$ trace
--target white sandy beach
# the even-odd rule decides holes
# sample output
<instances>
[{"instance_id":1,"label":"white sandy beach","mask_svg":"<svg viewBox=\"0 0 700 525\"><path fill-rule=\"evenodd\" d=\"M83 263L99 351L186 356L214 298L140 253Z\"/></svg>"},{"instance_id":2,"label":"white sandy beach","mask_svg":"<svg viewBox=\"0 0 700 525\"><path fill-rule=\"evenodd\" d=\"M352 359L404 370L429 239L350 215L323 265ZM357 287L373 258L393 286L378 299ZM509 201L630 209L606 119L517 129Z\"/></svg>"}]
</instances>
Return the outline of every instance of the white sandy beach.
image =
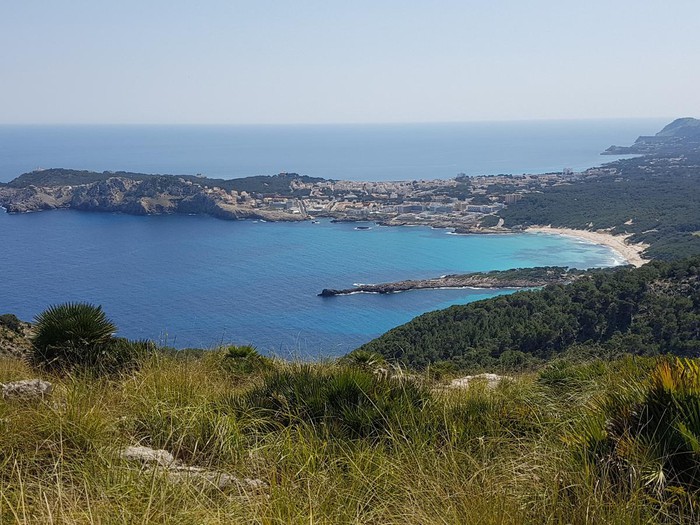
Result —
<instances>
[{"instance_id":1,"label":"white sandy beach","mask_svg":"<svg viewBox=\"0 0 700 525\"><path fill-rule=\"evenodd\" d=\"M641 254L649 245L641 243L636 244L628 243L627 240L630 235L614 235L607 231L601 230L595 231L581 230L562 228L556 228L549 226L537 226L526 228L527 232L564 235L578 238L609 247L625 259L628 263L637 267L641 266L649 261L643 258Z\"/></svg>"}]
</instances>

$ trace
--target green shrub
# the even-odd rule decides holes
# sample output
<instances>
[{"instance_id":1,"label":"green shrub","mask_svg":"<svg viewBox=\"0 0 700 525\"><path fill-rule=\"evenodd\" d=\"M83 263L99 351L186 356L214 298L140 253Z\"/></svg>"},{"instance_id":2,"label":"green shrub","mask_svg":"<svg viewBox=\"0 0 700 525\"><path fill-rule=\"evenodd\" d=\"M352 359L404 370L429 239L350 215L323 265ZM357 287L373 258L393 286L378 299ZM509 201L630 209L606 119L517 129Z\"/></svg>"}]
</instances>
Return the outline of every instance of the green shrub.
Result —
<instances>
[{"instance_id":1,"label":"green shrub","mask_svg":"<svg viewBox=\"0 0 700 525\"><path fill-rule=\"evenodd\" d=\"M569 438L569 442L574 444L577 456L596 469L605 471L615 482L624 486L635 480L659 491L700 491L700 364L696 360L665 358L659 361L646 380L631 381L623 388L612 390L600 401L595 404Z\"/></svg>"},{"instance_id":2,"label":"green shrub","mask_svg":"<svg viewBox=\"0 0 700 525\"><path fill-rule=\"evenodd\" d=\"M272 360L262 355L252 346L247 345L245 346L231 346L217 350L209 351L204 354L206 360L225 372L240 375L248 375L253 373L270 369L273 365Z\"/></svg>"},{"instance_id":3,"label":"green shrub","mask_svg":"<svg viewBox=\"0 0 700 525\"><path fill-rule=\"evenodd\" d=\"M356 367L368 370L373 370L379 367L383 367L386 363L384 356L375 352L360 349L356 349L345 356L341 359L341 363L352 367Z\"/></svg>"},{"instance_id":4,"label":"green shrub","mask_svg":"<svg viewBox=\"0 0 700 525\"><path fill-rule=\"evenodd\" d=\"M365 370L343 367L319 369L310 365L296 365L290 368L269 373L263 379L263 383L234 400L234 406L240 411L252 416L267 429L306 423L310 424L324 435L354 438L361 437L377 437L389 428L423 407L430 399L428 391L411 382L380 377Z\"/></svg>"},{"instance_id":5,"label":"green shrub","mask_svg":"<svg viewBox=\"0 0 700 525\"><path fill-rule=\"evenodd\" d=\"M603 361L597 360L586 363L580 363L565 359L558 359L551 362L543 369L539 372L538 379L539 383L546 386L570 390L586 386L608 373L608 368Z\"/></svg>"},{"instance_id":6,"label":"green shrub","mask_svg":"<svg viewBox=\"0 0 700 525\"><path fill-rule=\"evenodd\" d=\"M4 314L0 316L0 327L5 327L12 331L17 333L21 333L22 329L22 324L20 320L16 316L12 314Z\"/></svg>"},{"instance_id":7,"label":"green shrub","mask_svg":"<svg viewBox=\"0 0 700 525\"><path fill-rule=\"evenodd\" d=\"M94 370L98 372L107 373L121 372L138 368L144 357L152 353L156 350L156 346L152 341L146 340L138 340L134 341L123 338L113 338L103 346L102 352L97 357L95 362L91 365Z\"/></svg>"},{"instance_id":8,"label":"green shrub","mask_svg":"<svg viewBox=\"0 0 700 525\"><path fill-rule=\"evenodd\" d=\"M104 373L114 372L136 364L139 357L151 349L151 342L132 342L122 338L113 338L116 327L106 316L101 307L86 303L66 303L50 307L36 317L35 333L32 340L31 362L38 367L55 371L66 371L81 369Z\"/></svg>"}]
</instances>

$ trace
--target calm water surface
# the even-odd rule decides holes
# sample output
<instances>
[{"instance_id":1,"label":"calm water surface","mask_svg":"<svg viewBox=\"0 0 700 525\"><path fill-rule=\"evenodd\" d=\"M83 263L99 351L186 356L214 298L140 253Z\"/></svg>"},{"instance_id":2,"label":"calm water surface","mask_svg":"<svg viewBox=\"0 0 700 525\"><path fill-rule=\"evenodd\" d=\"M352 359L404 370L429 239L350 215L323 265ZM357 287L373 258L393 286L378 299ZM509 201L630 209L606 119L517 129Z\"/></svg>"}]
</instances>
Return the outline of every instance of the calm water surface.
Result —
<instances>
[{"instance_id":1,"label":"calm water surface","mask_svg":"<svg viewBox=\"0 0 700 525\"><path fill-rule=\"evenodd\" d=\"M131 338L152 338L180 347L211 347L221 342L252 343L267 352L282 354L296 353L304 357L341 354L426 311L494 296L491 291L463 290L418 291L387 295L360 294L333 298L316 297L323 288L415 278L426 278L450 273L543 265L606 266L619 263L609 249L565 237L533 234L462 236L422 227L376 227L369 230L356 230L353 224L232 222L199 216L158 216L146 217L67 211L12 215L0 212L0 313L11 312L29 320L49 305L66 301L89 301L101 304L120 329L119 334Z\"/></svg>"},{"instance_id":2,"label":"calm water surface","mask_svg":"<svg viewBox=\"0 0 700 525\"><path fill-rule=\"evenodd\" d=\"M614 159L598 155L609 146L630 144L641 134L653 134L668 122L658 119L616 120L484 122L440 124L265 126L0 126L0 181L8 181L23 173L37 168L59 167L96 170L125 170L150 173L195 174L226 178L291 172L327 178L357 180L390 180L452 177L461 172L471 175L509 173L540 173L568 168L580 170Z\"/></svg>"},{"instance_id":3,"label":"calm water surface","mask_svg":"<svg viewBox=\"0 0 700 525\"><path fill-rule=\"evenodd\" d=\"M424 312L493 296L493 292L469 290L420 291L389 295L358 295L325 299L315 296L323 288L437 276L449 273L543 265L604 266L617 263L608 249L562 237L542 235L458 236L427 228L381 228L358 232L352 224L231 222L191 216L138 217L61 211L15 216L0 212L0 313L11 312L29 320L49 305L71 300L101 303L126 337L158 339L176 346L212 346L222 342L252 343L266 351L311 356L340 354ZM197 174L226 178L291 171L313 176L359 180L386 180L451 177L462 171L468 174L531 173L587 168L612 159L598 154L611 144L628 145L640 134L653 134L667 122L658 119L391 125L267 126L0 126L0 182L39 167Z\"/></svg>"}]
</instances>

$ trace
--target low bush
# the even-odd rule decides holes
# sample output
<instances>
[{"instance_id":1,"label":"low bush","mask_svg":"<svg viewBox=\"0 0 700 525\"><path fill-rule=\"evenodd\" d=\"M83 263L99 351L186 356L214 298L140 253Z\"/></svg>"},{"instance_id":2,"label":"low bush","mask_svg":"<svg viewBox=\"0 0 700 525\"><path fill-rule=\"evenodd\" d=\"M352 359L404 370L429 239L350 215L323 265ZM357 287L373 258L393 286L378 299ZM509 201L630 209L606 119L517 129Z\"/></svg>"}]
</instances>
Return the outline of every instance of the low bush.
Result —
<instances>
[{"instance_id":1,"label":"low bush","mask_svg":"<svg viewBox=\"0 0 700 525\"><path fill-rule=\"evenodd\" d=\"M368 370L375 370L386 365L386 360L382 355L375 352L357 349L344 356L341 360L341 363L351 367L356 367Z\"/></svg>"},{"instance_id":2,"label":"low bush","mask_svg":"<svg viewBox=\"0 0 700 525\"><path fill-rule=\"evenodd\" d=\"M11 314L4 314L0 316L0 327L4 327L12 331L17 333L21 333L22 329L22 323L15 315Z\"/></svg>"},{"instance_id":3,"label":"low bush","mask_svg":"<svg viewBox=\"0 0 700 525\"><path fill-rule=\"evenodd\" d=\"M144 354L152 350L152 343L144 341L133 342L126 339L112 337L117 328L106 316L101 307L86 303L66 303L50 307L36 317L35 333L32 339L32 349L29 357L31 363L39 368L59 372L66 372L79 369L99 373L112 373L134 367Z\"/></svg>"},{"instance_id":4,"label":"low bush","mask_svg":"<svg viewBox=\"0 0 700 525\"><path fill-rule=\"evenodd\" d=\"M263 356L252 346L247 345L245 346L231 346L216 350L208 351L205 355L205 360L213 364L222 371L238 375L248 375L256 372L268 370L273 367L273 361L267 357Z\"/></svg>"},{"instance_id":5,"label":"low bush","mask_svg":"<svg viewBox=\"0 0 700 525\"><path fill-rule=\"evenodd\" d=\"M260 385L253 388L233 401L237 410L252 416L266 429L295 425L302 422L310 424L322 434L354 438L379 436L388 429L422 408L430 399L429 391L409 381L382 377L361 369L344 367L327 367L323 369L306 364L293 366L267 374Z\"/></svg>"},{"instance_id":6,"label":"low bush","mask_svg":"<svg viewBox=\"0 0 700 525\"><path fill-rule=\"evenodd\" d=\"M601 399L594 403L569 438L579 459L608 476L621 488L632 486L636 483L653 489L661 495L695 492L700 489L700 366L697 361L677 358L664 358L659 360L647 378L630 381L621 388L611 390Z\"/></svg>"}]
</instances>

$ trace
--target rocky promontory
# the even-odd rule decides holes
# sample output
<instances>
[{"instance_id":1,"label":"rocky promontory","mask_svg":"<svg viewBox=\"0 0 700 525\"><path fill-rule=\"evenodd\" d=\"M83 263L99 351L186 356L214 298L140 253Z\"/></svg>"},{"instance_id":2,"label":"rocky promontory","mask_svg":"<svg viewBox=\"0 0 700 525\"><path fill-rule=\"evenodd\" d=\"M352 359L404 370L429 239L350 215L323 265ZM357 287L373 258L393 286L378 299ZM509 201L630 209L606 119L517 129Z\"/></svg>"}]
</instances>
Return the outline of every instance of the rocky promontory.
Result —
<instances>
[{"instance_id":1,"label":"rocky promontory","mask_svg":"<svg viewBox=\"0 0 700 525\"><path fill-rule=\"evenodd\" d=\"M544 286L550 284L566 284L572 281L584 272L562 267L537 267L497 271L447 275L436 278L420 280L407 280L389 283L373 284L365 284L345 289L323 289L319 297L329 297L359 293L370 293L385 294L424 289L467 288L503 289L516 288L531 288Z\"/></svg>"},{"instance_id":2,"label":"rocky promontory","mask_svg":"<svg viewBox=\"0 0 700 525\"><path fill-rule=\"evenodd\" d=\"M72 209L84 211L115 212L136 215L171 214L175 213L192 214L204 214L224 219L262 219L272 221L299 221L308 218L302 206L293 210L279 210L258 207L258 201L245 192L209 186L207 178L198 181L196 177L162 176L144 176L140 178L127 174L118 174L94 181L86 175L87 182L80 184L62 184L56 177L48 181L42 179L42 185L31 184L32 180L26 174L17 179L22 184L10 184L0 187L0 205L10 213L23 213L55 209ZM42 172L35 172L38 178Z\"/></svg>"},{"instance_id":3,"label":"rocky promontory","mask_svg":"<svg viewBox=\"0 0 700 525\"><path fill-rule=\"evenodd\" d=\"M659 132L652 136L639 136L632 146L611 146L601 154L606 155L643 154L683 154L700 151L700 120L689 117L676 119L666 126Z\"/></svg>"}]
</instances>

